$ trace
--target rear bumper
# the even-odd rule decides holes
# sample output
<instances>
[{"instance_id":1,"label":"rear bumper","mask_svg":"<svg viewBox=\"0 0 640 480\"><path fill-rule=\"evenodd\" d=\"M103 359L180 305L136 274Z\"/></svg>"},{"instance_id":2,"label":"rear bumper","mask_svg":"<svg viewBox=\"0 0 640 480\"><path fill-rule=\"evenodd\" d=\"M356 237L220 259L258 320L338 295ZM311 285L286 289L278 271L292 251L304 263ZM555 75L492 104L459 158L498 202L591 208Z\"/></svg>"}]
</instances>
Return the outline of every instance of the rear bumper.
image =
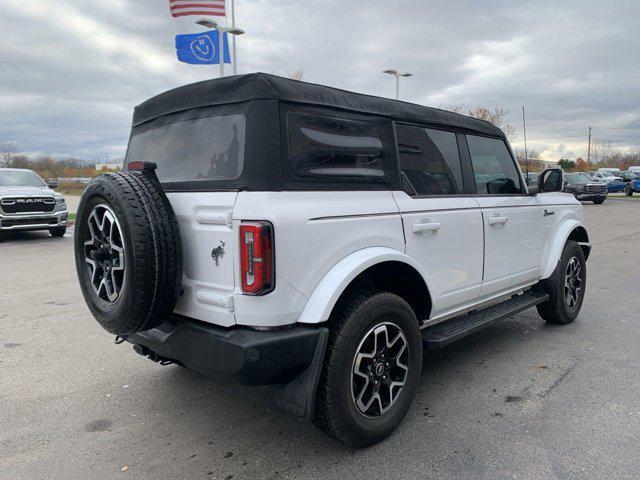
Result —
<instances>
[{"instance_id":1,"label":"rear bumper","mask_svg":"<svg viewBox=\"0 0 640 480\"><path fill-rule=\"evenodd\" d=\"M262 331L246 328L223 328L192 320L179 317L173 317L156 328L131 335L126 340L134 345L136 352L157 361L170 360L177 361L193 370L209 376L222 377L244 385L267 385L288 383L300 375L313 365L319 350L323 353L326 342L326 327L296 327L282 330Z\"/></svg>"},{"instance_id":2,"label":"rear bumper","mask_svg":"<svg viewBox=\"0 0 640 480\"><path fill-rule=\"evenodd\" d=\"M0 213L0 230L45 230L51 228L66 226L69 212L65 211L46 213L18 215L20 214L4 215Z\"/></svg>"}]
</instances>

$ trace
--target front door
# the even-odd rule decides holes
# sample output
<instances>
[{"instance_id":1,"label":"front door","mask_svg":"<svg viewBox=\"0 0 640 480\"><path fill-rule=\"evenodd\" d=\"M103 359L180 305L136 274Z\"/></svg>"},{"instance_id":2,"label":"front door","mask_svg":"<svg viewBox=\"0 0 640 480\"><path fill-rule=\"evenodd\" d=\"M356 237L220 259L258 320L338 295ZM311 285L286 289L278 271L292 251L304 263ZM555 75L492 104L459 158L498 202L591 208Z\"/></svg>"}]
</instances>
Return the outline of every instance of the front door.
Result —
<instances>
[{"instance_id":1,"label":"front door","mask_svg":"<svg viewBox=\"0 0 640 480\"><path fill-rule=\"evenodd\" d=\"M467 142L476 185L477 195L476 199L481 209L483 219L485 247L484 272L481 293L481 297L487 297L538 281L540 273L540 263L545 241L545 230L543 226L543 210L536 198L527 194L514 160L505 142L501 139L467 135Z\"/></svg>"},{"instance_id":2,"label":"front door","mask_svg":"<svg viewBox=\"0 0 640 480\"><path fill-rule=\"evenodd\" d=\"M401 213L406 241L406 253L422 267L432 298L432 318L441 315L472 302L480 295L483 260L483 235L482 214L478 204L472 196L464 196L463 177L456 134L448 131L401 125L396 125L399 155L404 191L393 193Z\"/></svg>"}]
</instances>

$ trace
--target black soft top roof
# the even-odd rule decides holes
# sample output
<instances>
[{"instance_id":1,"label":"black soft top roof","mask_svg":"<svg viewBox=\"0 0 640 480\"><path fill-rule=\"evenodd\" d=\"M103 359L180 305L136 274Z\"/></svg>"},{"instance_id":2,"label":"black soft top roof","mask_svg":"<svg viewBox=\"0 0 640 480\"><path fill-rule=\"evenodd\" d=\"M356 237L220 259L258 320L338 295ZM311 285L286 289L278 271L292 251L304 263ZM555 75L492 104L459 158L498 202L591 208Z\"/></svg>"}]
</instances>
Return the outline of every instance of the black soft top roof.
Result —
<instances>
[{"instance_id":1,"label":"black soft top roof","mask_svg":"<svg viewBox=\"0 0 640 480\"><path fill-rule=\"evenodd\" d=\"M155 96L139 105L135 109L133 119L134 126L164 115L196 108L229 104L261 99L266 100L274 100L337 108L352 111L380 115L402 120L438 124L456 127L504 138L503 132L497 127L489 122L439 109L401 101L357 93L330 87L285 78L263 73L254 73L244 75L208 80L179 87Z\"/></svg>"}]
</instances>

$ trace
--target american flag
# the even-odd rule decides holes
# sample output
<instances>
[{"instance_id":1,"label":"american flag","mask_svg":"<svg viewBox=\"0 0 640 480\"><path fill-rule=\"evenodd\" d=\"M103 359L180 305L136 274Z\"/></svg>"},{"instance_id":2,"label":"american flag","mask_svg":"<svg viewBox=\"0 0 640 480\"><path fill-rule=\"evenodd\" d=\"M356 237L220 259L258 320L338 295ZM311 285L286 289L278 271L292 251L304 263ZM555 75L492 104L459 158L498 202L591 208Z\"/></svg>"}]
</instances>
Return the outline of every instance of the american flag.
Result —
<instances>
[{"instance_id":1,"label":"american flag","mask_svg":"<svg viewBox=\"0 0 640 480\"><path fill-rule=\"evenodd\" d=\"M178 17L191 15L208 16L218 16L225 17L225 0L169 0L171 13L173 17Z\"/></svg>"}]
</instances>

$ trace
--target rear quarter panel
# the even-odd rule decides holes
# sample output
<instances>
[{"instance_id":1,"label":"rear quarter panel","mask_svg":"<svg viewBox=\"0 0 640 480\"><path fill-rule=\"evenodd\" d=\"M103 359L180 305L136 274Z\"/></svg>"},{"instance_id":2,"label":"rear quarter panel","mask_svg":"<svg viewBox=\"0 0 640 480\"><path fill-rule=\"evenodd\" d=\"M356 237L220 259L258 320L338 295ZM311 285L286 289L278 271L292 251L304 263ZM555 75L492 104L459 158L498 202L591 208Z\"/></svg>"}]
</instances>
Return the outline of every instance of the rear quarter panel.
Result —
<instances>
[{"instance_id":1,"label":"rear quarter panel","mask_svg":"<svg viewBox=\"0 0 640 480\"><path fill-rule=\"evenodd\" d=\"M282 192L242 192L238 195L233 216L235 230L242 220L268 220L275 226L276 290L263 297L243 296L236 285L235 310L237 323L248 325L271 325L294 323L302 311L307 300L321 280L334 265L353 252L369 247L387 247L404 253L405 247L401 217L390 191L286 191Z\"/></svg>"}]
</instances>

